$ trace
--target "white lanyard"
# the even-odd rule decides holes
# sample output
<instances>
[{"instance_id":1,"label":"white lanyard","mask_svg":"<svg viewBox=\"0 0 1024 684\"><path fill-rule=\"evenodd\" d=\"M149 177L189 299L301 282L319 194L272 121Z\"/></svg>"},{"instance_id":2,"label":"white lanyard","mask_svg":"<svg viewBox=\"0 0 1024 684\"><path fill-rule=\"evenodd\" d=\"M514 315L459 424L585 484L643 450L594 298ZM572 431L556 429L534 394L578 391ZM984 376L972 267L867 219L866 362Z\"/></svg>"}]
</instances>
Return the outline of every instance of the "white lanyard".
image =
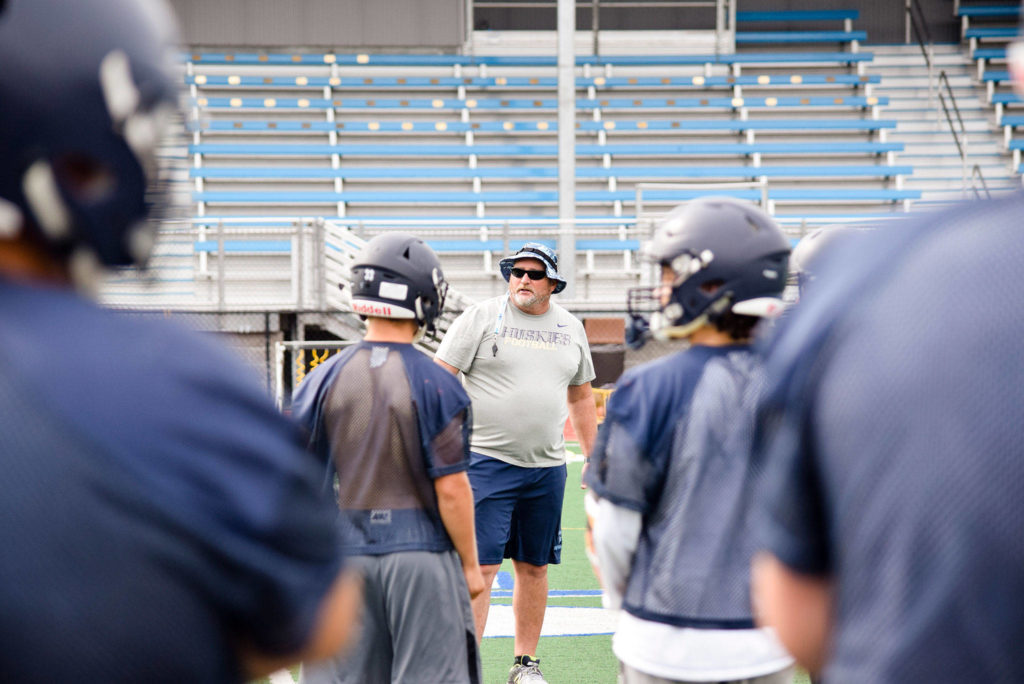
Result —
<instances>
[{"instance_id":1,"label":"white lanyard","mask_svg":"<svg viewBox=\"0 0 1024 684\"><path fill-rule=\"evenodd\" d=\"M495 326L493 331L494 335L494 341L492 345L492 356L496 357L498 350L497 340L502 327L503 319L507 308L509 296L510 295L506 294L499 308L499 312L496 319Z\"/></svg>"}]
</instances>

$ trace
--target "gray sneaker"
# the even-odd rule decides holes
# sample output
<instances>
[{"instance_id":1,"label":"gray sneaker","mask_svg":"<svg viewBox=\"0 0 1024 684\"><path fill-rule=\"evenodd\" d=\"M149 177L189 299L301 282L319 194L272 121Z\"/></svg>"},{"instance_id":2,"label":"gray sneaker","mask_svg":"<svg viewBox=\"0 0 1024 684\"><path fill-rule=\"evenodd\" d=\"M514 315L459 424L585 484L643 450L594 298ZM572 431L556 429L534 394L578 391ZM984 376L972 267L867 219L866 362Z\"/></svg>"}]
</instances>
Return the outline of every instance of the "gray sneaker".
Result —
<instances>
[{"instance_id":1,"label":"gray sneaker","mask_svg":"<svg viewBox=\"0 0 1024 684\"><path fill-rule=\"evenodd\" d=\"M506 684L547 684L539 667L539 660L532 660L526 665L515 664L511 669Z\"/></svg>"}]
</instances>

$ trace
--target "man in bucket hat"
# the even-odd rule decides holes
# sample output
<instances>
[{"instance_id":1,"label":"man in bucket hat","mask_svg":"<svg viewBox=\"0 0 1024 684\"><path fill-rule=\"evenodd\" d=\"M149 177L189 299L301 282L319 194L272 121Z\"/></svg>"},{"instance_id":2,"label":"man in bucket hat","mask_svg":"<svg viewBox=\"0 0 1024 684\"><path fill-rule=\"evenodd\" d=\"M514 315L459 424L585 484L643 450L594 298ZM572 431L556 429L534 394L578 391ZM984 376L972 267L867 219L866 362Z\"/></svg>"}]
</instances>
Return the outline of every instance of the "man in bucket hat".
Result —
<instances>
[{"instance_id":1,"label":"man in bucket hat","mask_svg":"<svg viewBox=\"0 0 1024 684\"><path fill-rule=\"evenodd\" d=\"M478 639L482 637L490 603L490 589L503 558L512 558L515 573L513 609L515 617L514 663L508 677L509 683L544 682L535 657L547 601L547 564L560 562L561 540L560 521L566 474L563 428L568 417L587 457L596 435L596 413L590 384L595 374L582 322L549 298L564 289L567 281L559 275L556 252L541 243L527 242L512 256L500 260L500 271L509 284L508 293L470 306L451 326L440 345L434 360L454 374L462 373L464 385L471 398L474 417L469 474L474 493L479 560L487 589L472 601Z\"/></svg>"}]
</instances>

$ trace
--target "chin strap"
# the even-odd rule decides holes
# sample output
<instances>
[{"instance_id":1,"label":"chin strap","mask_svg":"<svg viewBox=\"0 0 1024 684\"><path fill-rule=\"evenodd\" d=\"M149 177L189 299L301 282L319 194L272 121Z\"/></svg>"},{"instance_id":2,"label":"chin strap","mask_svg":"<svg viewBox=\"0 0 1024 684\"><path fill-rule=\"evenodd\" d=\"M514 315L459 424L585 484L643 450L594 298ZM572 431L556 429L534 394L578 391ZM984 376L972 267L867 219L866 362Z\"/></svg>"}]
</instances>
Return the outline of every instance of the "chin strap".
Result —
<instances>
[{"instance_id":1,"label":"chin strap","mask_svg":"<svg viewBox=\"0 0 1024 684\"><path fill-rule=\"evenodd\" d=\"M709 322L709 318L707 314L702 314L692 321L683 325L667 326L654 328L652 320L652 337L659 341L665 341L688 338L692 333Z\"/></svg>"},{"instance_id":2,"label":"chin strap","mask_svg":"<svg viewBox=\"0 0 1024 684\"><path fill-rule=\"evenodd\" d=\"M665 316L660 311L651 316L651 324L652 336L659 341L687 338L700 328L715 319L725 311L730 309L732 301L732 294L727 292L710 304L704 312L688 323L680 325L664 325Z\"/></svg>"}]
</instances>

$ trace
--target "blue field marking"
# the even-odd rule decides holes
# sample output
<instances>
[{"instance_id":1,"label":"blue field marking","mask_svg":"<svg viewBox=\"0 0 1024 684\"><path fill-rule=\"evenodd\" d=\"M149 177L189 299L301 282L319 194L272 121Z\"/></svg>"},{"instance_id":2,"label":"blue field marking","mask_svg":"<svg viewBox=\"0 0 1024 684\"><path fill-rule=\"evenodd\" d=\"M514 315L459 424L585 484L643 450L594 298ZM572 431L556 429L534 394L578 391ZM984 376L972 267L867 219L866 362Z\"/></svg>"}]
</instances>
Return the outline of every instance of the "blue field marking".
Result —
<instances>
[{"instance_id":1,"label":"blue field marking","mask_svg":"<svg viewBox=\"0 0 1024 684\"><path fill-rule=\"evenodd\" d=\"M602 592L599 590L552 590L547 593L549 597L571 598L588 597L600 597ZM511 598L513 594L513 589L498 589L491 592L492 598Z\"/></svg>"}]
</instances>

